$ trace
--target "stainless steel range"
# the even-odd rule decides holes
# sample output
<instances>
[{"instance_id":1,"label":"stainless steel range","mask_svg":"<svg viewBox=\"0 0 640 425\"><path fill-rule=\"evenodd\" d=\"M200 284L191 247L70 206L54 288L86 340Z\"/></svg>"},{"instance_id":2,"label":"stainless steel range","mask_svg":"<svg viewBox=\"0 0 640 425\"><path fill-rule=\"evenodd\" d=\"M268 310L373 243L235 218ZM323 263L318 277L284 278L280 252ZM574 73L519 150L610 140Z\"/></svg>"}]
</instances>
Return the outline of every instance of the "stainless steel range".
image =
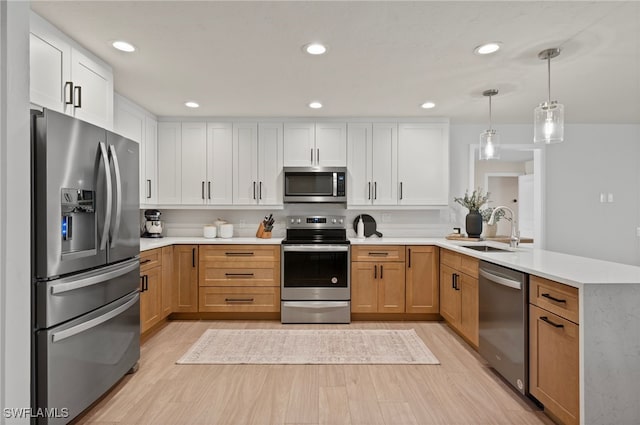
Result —
<instances>
[{"instance_id":1,"label":"stainless steel range","mask_svg":"<svg viewBox=\"0 0 640 425\"><path fill-rule=\"evenodd\" d=\"M346 236L345 216L291 216L287 220L286 238L282 241L281 282L281 323L350 323L350 243Z\"/></svg>"}]
</instances>

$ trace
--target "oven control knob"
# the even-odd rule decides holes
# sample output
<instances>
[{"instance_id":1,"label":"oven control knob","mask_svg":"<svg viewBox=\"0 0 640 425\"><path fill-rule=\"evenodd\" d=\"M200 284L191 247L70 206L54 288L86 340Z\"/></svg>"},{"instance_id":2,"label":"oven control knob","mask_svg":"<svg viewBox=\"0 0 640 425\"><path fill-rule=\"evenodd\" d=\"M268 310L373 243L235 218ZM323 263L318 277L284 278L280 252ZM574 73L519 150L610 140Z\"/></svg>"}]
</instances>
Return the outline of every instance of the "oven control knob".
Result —
<instances>
[{"instance_id":1,"label":"oven control knob","mask_svg":"<svg viewBox=\"0 0 640 425\"><path fill-rule=\"evenodd\" d=\"M344 220L343 219L339 219L339 223L342 224L344 223Z\"/></svg>"},{"instance_id":2,"label":"oven control knob","mask_svg":"<svg viewBox=\"0 0 640 425\"><path fill-rule=\"evenodd\" d=\"M292 224L295 223L295 219L292 218L290 221Z\"/></svg>"},{"instance_id":3,"label":"oven control knob","mask_svg":"<svg viewBox=\"0 0 640 425\"><path fill-rule=\"evenodd\" d=\"M332 219L332 223L335 224L337 223L337 221L334 217L334 219Z\"/></svg>"},{"instance_id":4,"label":"oven control knob","mask_svg":"<svg viewBox=\"0 0 640 425\"><path fill-rule=\"evenodd\" d=\"M297 224L300 224L301 223L301 219L299 217L296 221Z\"/></svg>"}]
</instances>

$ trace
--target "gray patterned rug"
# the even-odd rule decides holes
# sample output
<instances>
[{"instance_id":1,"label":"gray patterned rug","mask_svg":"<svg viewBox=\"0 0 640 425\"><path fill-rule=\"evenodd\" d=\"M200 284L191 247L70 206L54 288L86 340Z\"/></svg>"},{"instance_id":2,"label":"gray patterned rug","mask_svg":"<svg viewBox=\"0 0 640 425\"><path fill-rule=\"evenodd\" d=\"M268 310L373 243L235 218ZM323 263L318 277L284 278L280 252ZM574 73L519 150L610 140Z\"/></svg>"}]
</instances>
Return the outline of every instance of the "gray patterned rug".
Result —
<instances>
[{"instance_id":1,"label":"gray patterned rug","mask_svg":"<svg viewBox=\"0 0 640 425\"><path fill-rule=\"evenodd\" d=\"M438 360L419 337L414 330L282 330L208 329L200 338L176 364L439 364Z\"/></svg>"}]
</instances>

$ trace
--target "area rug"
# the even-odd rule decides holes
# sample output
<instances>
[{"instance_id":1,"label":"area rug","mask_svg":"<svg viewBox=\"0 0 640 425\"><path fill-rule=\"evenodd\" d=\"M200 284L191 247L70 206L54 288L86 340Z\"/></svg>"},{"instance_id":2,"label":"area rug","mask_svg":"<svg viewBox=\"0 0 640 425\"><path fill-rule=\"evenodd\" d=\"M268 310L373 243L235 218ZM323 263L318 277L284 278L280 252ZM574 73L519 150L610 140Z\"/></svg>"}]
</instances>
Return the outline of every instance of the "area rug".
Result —
<instances>
[{"instance_id":1,"label":"area rug","mask_svg":"<svg viewBox=\"0 0 640 425\"><path fill-rule=\"evenodd\" d=\"M200 338L176 364L439 364L438 360L413 330L283 330L209 329Z\"/></svg>"}]
</instances>

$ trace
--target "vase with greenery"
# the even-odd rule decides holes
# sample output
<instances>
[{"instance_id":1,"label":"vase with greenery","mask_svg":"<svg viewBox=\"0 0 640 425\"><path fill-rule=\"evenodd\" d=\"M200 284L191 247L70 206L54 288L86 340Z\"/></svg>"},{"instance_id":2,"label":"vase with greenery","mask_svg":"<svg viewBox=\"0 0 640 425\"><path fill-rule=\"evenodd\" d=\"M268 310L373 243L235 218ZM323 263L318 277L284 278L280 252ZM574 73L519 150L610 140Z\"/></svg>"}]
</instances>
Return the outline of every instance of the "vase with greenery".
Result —
<instances>
[{"instance_id":1,"label":"vase with greenery","mask_svg":"<svg viewBox=\"0 0 640 425\"><path fill-rule=\"evenodd\" d=\"M482 232L482 222L483 224L482 216L480 212L481 207L489 201L489 192L483 194L482 188L477 188L470 196L468 190L465 191L464 197L453 198L455 202L470 210L465 219L465 229L469 238L479 238Z\"/></svg>"}]
</instances>

